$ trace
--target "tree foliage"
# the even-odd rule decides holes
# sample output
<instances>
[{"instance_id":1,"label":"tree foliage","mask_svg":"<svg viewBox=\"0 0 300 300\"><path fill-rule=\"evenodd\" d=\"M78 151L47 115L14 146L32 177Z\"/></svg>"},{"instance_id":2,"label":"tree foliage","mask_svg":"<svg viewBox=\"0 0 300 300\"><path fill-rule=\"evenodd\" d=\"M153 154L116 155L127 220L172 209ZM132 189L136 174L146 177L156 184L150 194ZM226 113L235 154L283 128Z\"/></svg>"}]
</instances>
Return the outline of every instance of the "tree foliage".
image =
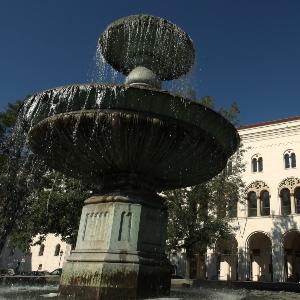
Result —
<instances>
[{"instance_id":1,"label":"tree foliage","mask_svg":"<svg viewBox=\"0 0 300 300\"><path fill-rule=\"evenodd\" d=\"M23 208L26 207L25 199L29 194L30 184L28 179L29 174L28 171L33 161L33 156L27 156L25 160L21 150L16 148L11 138L12 136L12 130L16 121L18 112L22 104L21 100L16 102L16 103L8 105L7 111L0 114L0 221L0 250L3 247L9 234L13 229L16 223L18 223L22 215Z\"/></svg>"},{"instance_id":2,"label":"tree foliage","mask_svg":"<svg viewBox=\"0 0 300 300\"><path fill-rule=\"evenodd\" d=\"M231 234L233 229L230 224L229 219L235 215L237 207L237 203L244 187L241 175L244 170L244 166L242 161L243 151L241 147L228 161L227 167L219 174L209 181L191 187L164 192L167 202L169 210L168 235L167 246L169 252L185 251L188 264L195 254L204 254L209 246L212 246L218 238L228 238ZM237 106L234 102L229 109L220 108L220 113L230 120L234 124L238 124L239 111ZM213 97L203 97L201 103L213 109ZM189 265L187 271L189 273Z\"/></svg>"},{"instance_id":3,"label":"tree foliage","mask_svg":"<svg viewBox=\"0 0 300 300\"><path fill-rule=\"evenodd\" d=\"M10 244L16 246L24 250L28 250L29 245L32 245L34 241L33 238L38 235L39 239L35 242L39 243L43 241L47 234L51 233L62 236L62 240L74 246L76 242L80 217L83 204L85 199L90 195L87 187L83 185L77 179L68 178L60 173L48 170L43 176L40 188L33 191L30 197L29 209L23 211L22 221L17 231L13 231L10 236Z\"/></svg>"},{"instance_id":4,"label":"tree foliage","mask_svg":"<svg viewBox=\"0 0 300 300\"><path fill-rule=\"evenodd\" d=\"M22 106L23 101L18 101L13 104L9 104L6 111L0 113L0 162L1 166L0 173L0 252L8 238L10 247L18 247L25 251L29 250L30 245L33 243L33 239L38 233L42 241L47 233L53 233L62 237L62 239L74 245L76 238L81 210L83 203L89 192L89 187L83 185L77 180L68 178L57 172L48 168L43 162L26 147L26 128L19 124L17 117L19 111ZM19 125L18 132L12 130Z\"/></svg>"}]
</instances>

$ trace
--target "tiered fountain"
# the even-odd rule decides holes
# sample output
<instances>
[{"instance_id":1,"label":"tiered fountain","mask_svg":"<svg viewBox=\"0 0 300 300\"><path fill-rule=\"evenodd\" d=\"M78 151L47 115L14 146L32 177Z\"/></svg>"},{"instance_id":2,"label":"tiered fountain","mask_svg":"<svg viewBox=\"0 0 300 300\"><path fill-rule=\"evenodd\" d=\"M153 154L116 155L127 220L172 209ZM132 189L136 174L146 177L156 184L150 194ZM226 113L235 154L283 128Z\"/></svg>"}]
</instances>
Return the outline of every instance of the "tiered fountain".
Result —
<instances>
[{"instance_id":1,"label":"tiered fountain","mask_svg":"<svg viewBox=\"0 0 300 300\"><path fill-rule=\"evenodd\" d=\"M235 127L219 114L204 106L183 97L160 90L161 81L175 79L188 72L194 61L194 51L192 42L188 35L175 25L161 18L144 15L124 17L111 24L101 36L100 41L103 57L114 68L127 76L125 85L111 85L97 84L75 85L48 90L32 97L25 105L27 119L30 124L30 146L49 166L69 176L81 179L101 186L102 193L86 200L82 212L76 247L65 264L60 284L60 294L72 295L80 299L133 299L168 295L170 287L170 269L165 253L167 210L163 198L156 193L163 190L190 186L210 179L224 168L228 159L237 149L239 139Z\"/></svg>"}]
</instances>

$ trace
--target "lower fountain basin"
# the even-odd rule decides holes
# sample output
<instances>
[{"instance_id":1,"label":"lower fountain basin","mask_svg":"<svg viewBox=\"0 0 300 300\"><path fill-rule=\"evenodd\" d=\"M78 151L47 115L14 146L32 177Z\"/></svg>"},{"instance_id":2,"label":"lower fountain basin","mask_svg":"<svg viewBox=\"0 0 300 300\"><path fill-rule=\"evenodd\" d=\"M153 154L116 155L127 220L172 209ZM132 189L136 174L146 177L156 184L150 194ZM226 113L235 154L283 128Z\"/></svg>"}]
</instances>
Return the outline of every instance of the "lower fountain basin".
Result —
<instances>
[{"instance_id":1,"label":"lower fountain basin","mask_svg":"<svg viewBox=\"0 0 300 300\"><path fill-rule=\"evenodd\" d=\"M49 166L70 176L83 179L109 188L127 186L157 190L176 188L193 185L207 180L217 174L225 167L227 160L236 150L239 140L236 130L228 121L219 114L200 104L178 96L155 90L135 87L100 85L75 85L46 91L29 99L31 109L26 113L27 121L31 124L30 137L30 146L32 150L43 158Z\"/></svg>"},{"instance_id":2,"label":"lower fountain basin","mask_svg":"<svg viewBox=\"0 0 300 300\"><path fill-rule=\"evenodd\" d=\"M219 142L197 126L166 117L128 111L100 110L90 110L90 111L62 113L45 119L33 127L30 133L30 147L34 152L39 154L49 166L69 176L82 179L109 188L127 186L150 189L160 190L191 185L207 180L222 170L226 164L227 156Z\"/></svg>"}]
</instances>

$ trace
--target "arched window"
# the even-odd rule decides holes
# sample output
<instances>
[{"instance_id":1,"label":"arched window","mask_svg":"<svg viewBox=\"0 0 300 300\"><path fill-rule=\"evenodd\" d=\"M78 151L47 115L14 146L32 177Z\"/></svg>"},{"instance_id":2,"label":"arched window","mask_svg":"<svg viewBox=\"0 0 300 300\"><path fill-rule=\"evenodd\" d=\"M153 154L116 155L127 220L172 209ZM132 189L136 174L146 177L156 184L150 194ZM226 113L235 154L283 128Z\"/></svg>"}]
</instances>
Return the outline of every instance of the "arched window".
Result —
<instances>
[{"instance_id":1,"label":"arched window","mask_svg":"<svg viewBox=\"0 0 300 300\"><path fill-rule=\"evenodd\" d=\"M252 160L252 172L257 172L257 160L258 159L254 158Z\"/></svg>"},{"instance_id":2,"label":"arched window","mask_svg":"<svg viewBox=\"0 0 300 300\"><path fill-rule=\"evenodd\" d=\"M270 215L270 199L269 192L265 190L263 191L262 191L260 195L261 203L261 215L264 216Z\"/></svg>"},{"instance_id":3,"label":"arched window","mask_svg":"<svg viewBox=\"0 0 300 300\"><path fill-rule=\"evenodd\" d=\"M261 154L255 154L252 158L251 162L252 168L252 172L262 172L263 170L263 158L259 155Z\"/></svg>"},{"instance_id":4,"label":"arched window","mask_svg":"<svg viewBox=\"0 0 300 300\"><path fill-rule=\"evenodd\" d=\"M291 163L291 167L294 168L296 167L296 157L295 153L291 153L290 157Z\"/></svg>"},{"instance_id":5,"label":"arched window","mask_svg":"<svg viewBox=\"0 0 300 300\"><path fill-rule=\"evenodd\" d=\"M290 163L289 154L285 154L284 157L285 168L290 168Z\"/></svg>"},{"instance_id":6,"label":"arched window","mask_svg":"<svg viewBox=\"0 0 300 300\"><path fill-rule=\"evenodd\" d=\"M45 246L46 245L42 244L41 243L39 251L38 256L43 256L44 252Z\"/></svg>"},{"instance_id":7,"label":"arched window","mask_svg":"<svg viewBox=\"0 0 300 300\"><path fill-rule=\"evenodd\" d=\"M300 214L300 187L296 187L298 188L295 188L294 192L295 202L295 212L298 214Z\"/></svg>"},{"instance_id":8,"label":"arched window","mask_svg":"<svg viewBox=\"0 0 300 300\"><path fill-rule=\"evenodd\" d=\"M286 169L291 168L296 168L296 156L293 150L287 150L284 154L284 165Z\"/></svg>"},{"instance_id":9,"label":"arched window","mask_svg":"<svg viewBox=\"0 0 300 300\"><path fill-rule=\"evenodd\" d=\"M247 196L248 204L248 215L249 217L256 216L257 216L257 200L256 193L252 191L250 192L249 192Z\"/></svg>"},{"instance_id":10,"label":"arched window","mask_svg":"<svg viewBox=\"0 0 300 300\"><path fill-rule=\"evenodd\" d=\"M281 207L282 215L287 215L291 214L291 205L290 194L290 190L286 188L283 188L280 193L281 203Z\"/></svg>"},{"instance_id":11,"label":"arched window","mask_svg":"<svg viewBox=\"0 0 300 300\"><path fill-rule=\"evenodd\" d=\"M60 243L59 245L58 243L55 248L54 255L55 256L59 256L60 251L61 247Z\"/></svg>"},{"instance_id":12,"label":"arched window","mask_svg":"<svg viewBox=\"0 0 300 300\"><path fill-rule=\"evenodd\" d=\"M263 161L262 157L259 157L258 160L258 172L262 172L263 170Z\"/></svg>"}]
</instances>

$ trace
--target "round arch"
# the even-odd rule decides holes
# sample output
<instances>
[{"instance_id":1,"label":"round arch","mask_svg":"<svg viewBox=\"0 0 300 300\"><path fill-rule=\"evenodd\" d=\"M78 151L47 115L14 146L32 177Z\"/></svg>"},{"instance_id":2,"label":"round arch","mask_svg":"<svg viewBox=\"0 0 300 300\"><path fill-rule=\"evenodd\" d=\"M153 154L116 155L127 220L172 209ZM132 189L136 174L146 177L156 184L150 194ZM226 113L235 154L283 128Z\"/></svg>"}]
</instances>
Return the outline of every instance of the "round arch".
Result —
<instances>
[{"instance_id":1,"label":"round arch","mask_svg":"<svg viewBox=\"0 0 300 300\"><path fill-rule=\"evenodd\" d=\"M282 243L284 251L284 273L285 281L294 282L299 282L300 278L300 231L296 229L292 229L285 232L282 237Z\"/></svg>"},{"instance_id":2,"label":"round arch","mask_svg":"<svg viewBox=\"0 0 300 300\"><path fill-rule=\"evenodd\" d=\"M215 251L217 258L217 270L218 280L237 280L238 276L237 274L238 270L238 243L235 237L233 235L226 239L218 239L215 244Z\"/></svg>"},{"instance_id":3,"label":"round arch","mask_svg":"<svg viewBox=\"0 0 300 300\"><path fill-rule=\"evenodd\" d=\"M228 239L222 239L220 238L216 240L215 245L215 251L218 253L222 253L222 250L225 250L226 253L230 253L235 254L238 252L238 243L235 237L235 236L231 235Z\"/></svg>"},{"instance_id":4,"label":"round arch","mask_svg":"<svg viewBox=\"0 0 300 300\"><path fill-rule=\"evenodd\" d=\"M299 234L300 236L300 230L297 229L297 228L294 228L290 229L286 231L282 234L281 241L282 246L284 245L284 241L289 234Z\"/></svg>"},{"instance_id":5,"label":"round arch","mask_svg":"<svg viewBox=\"0 0 300 300\"><path fill-rule=\"evenodd\" d=\"M271 238L269 234L263 231L255 231L250 234L247 238L245 244L247 256L248 268L248 278L253 281L273 281L272 260L272 242Z\"/></svg>"},{"instance_id":6,"label":"round arch","mask_svg":"<svg viewBox=\"0 0 300 300\"><path fill-rule=\"evenodd\" d=\"M255 235L257 234L261 234L265 235L271 242L271 236L268 232L262 231L255 231L251 233L250 233L246 239L245 242L245 248L247 248L249 244L249 240Z\"/></svg>"}]
</instances>

